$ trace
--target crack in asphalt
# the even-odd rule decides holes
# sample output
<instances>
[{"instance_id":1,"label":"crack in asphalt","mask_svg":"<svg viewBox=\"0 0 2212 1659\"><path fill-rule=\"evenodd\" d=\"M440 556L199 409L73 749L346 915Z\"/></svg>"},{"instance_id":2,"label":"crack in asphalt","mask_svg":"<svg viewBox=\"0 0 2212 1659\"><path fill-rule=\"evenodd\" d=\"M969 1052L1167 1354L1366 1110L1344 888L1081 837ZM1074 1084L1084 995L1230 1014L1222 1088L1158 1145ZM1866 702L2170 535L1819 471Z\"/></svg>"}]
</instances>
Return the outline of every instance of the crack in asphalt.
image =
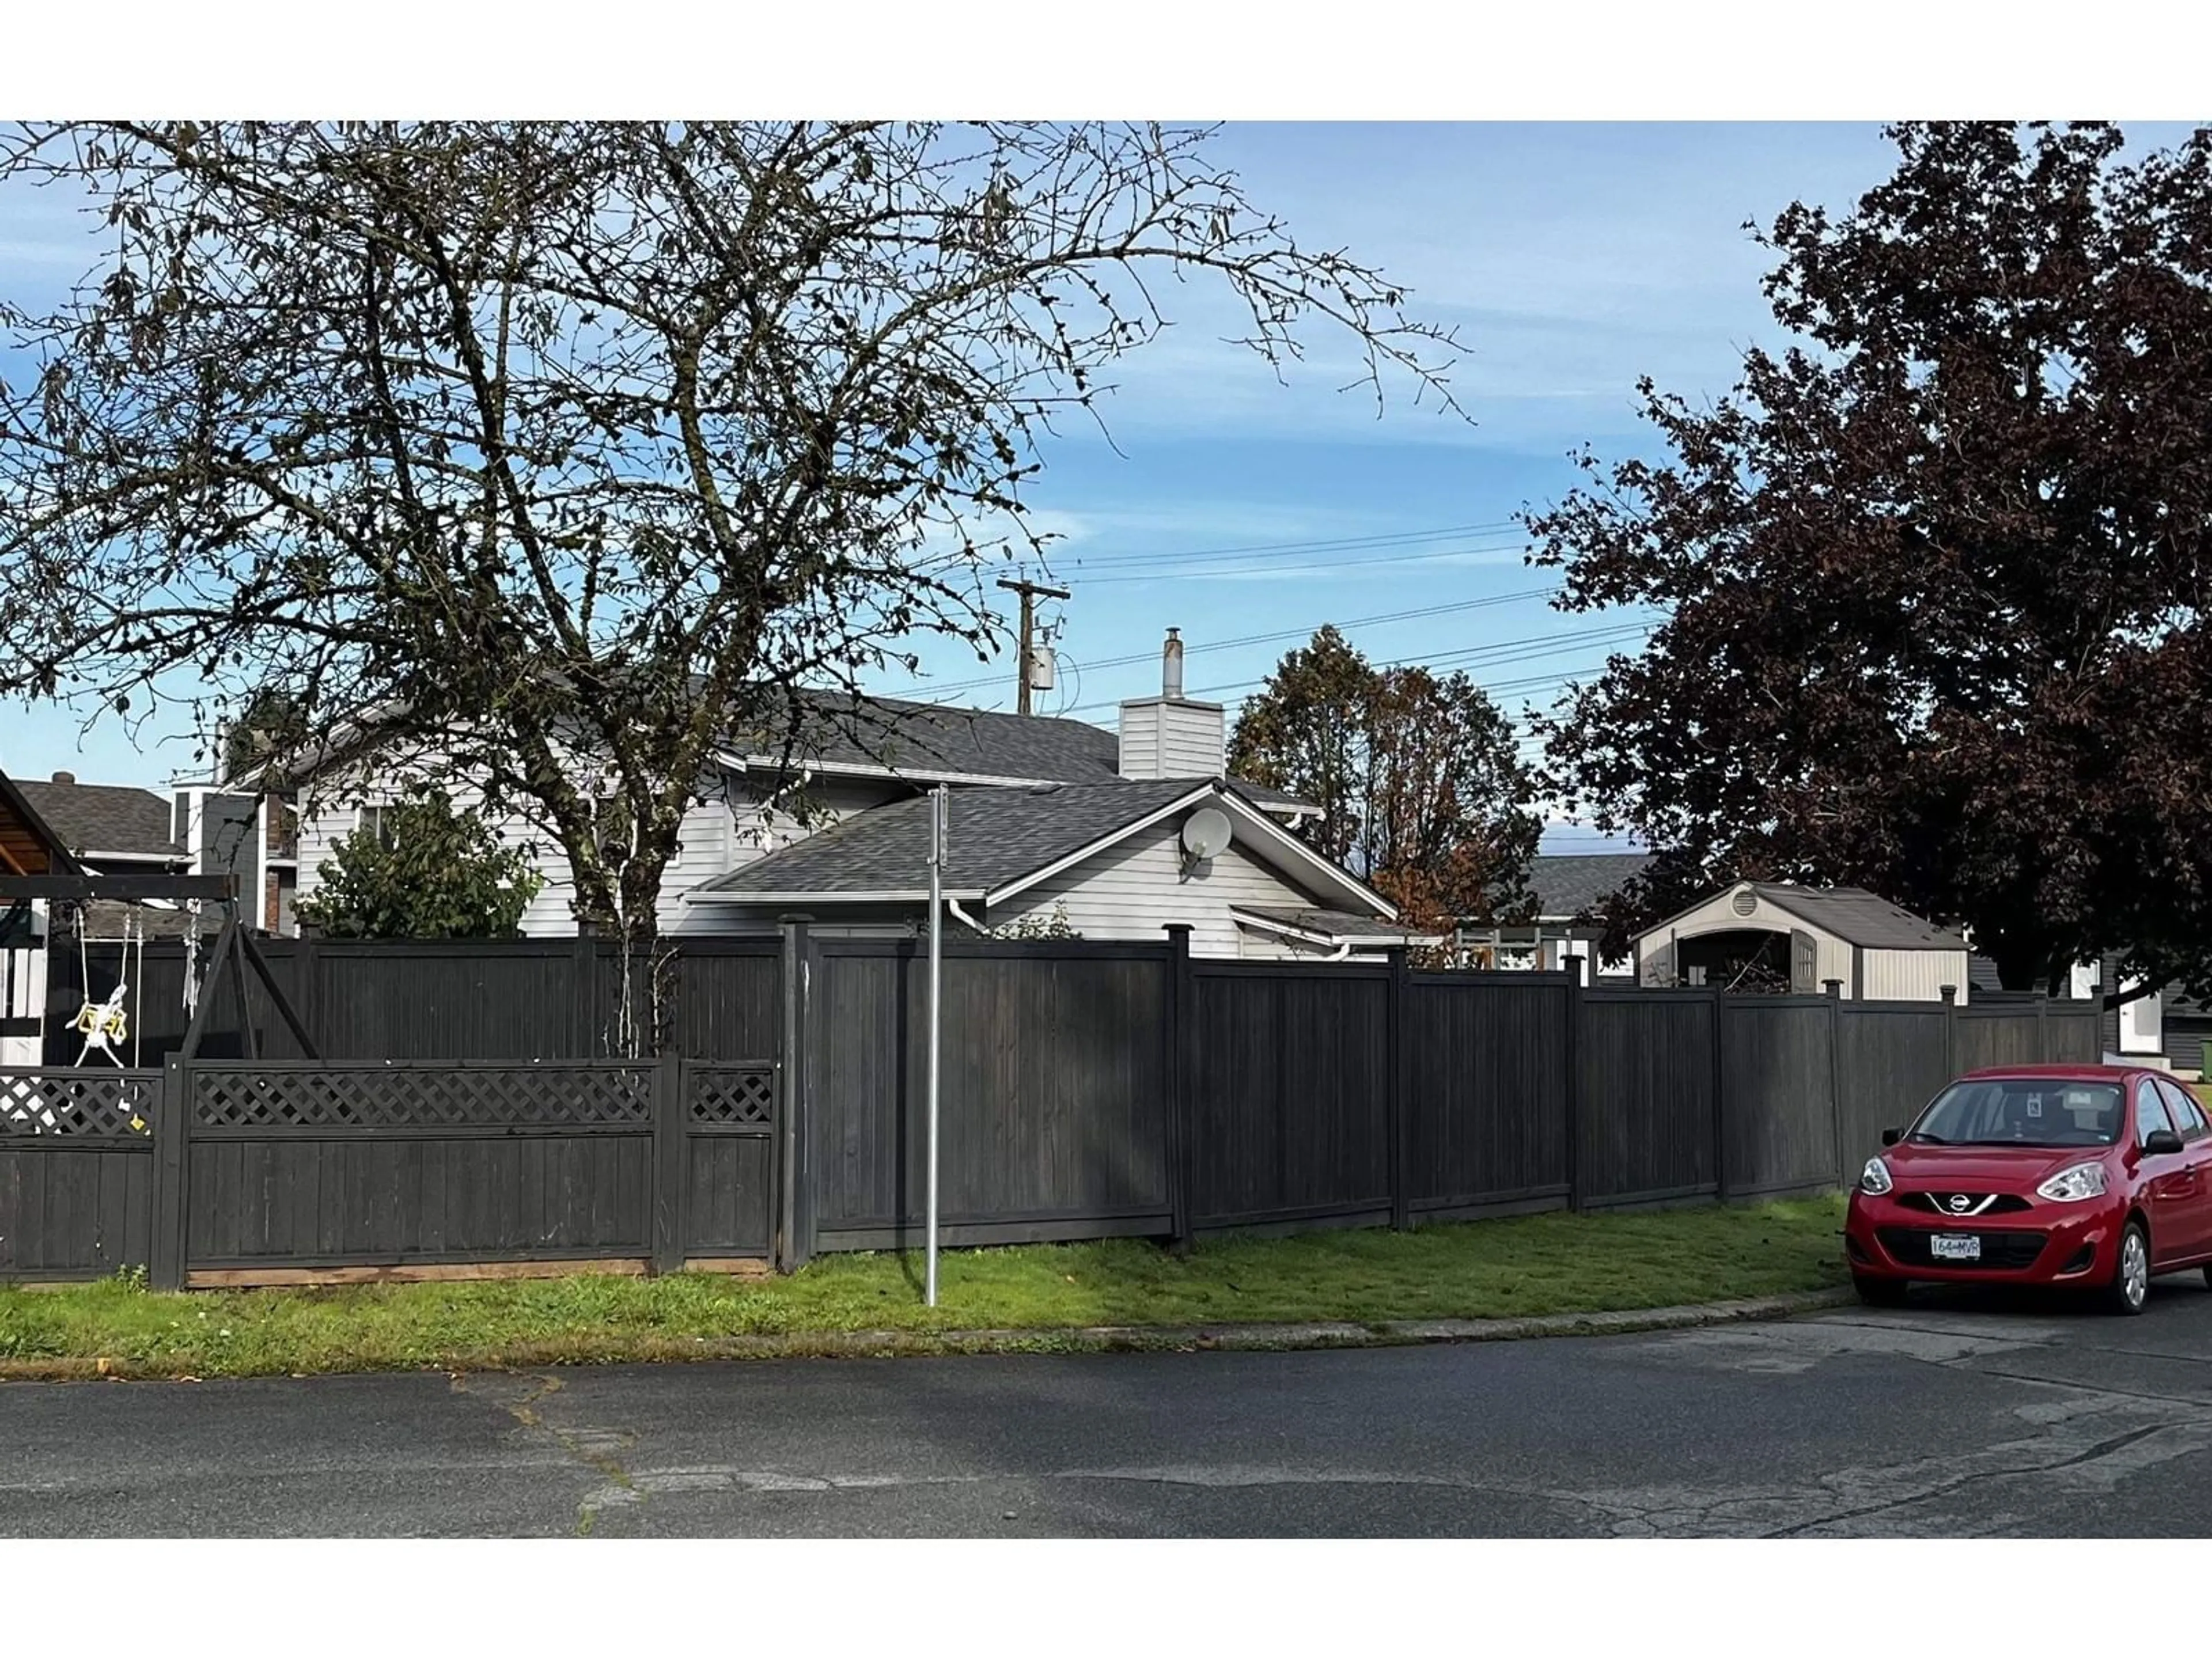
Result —
<instances>
[{"instance_id":1,"label":"crack in asphalt","mask_svg":"<svg viewBox=\"0 0 2212 1659\"><path fill-rule=\"evenodd\" d=\"M1833 1471L1806 1482L1708 1492L1684 1487L1593 1492L1583 1496L1615 1517L1615 1534L1710 1534L1789 1537L1831 1529L1861 1530L1853 1523L1942 1501L1963 1489L1994 1482L2063 1480L2069 1471L2119 1467L2110 1485L2138 1468L2198 1453L2212 1443L2212 1425L2198 1422L2204 1399L2014 1370L2001 1360L2033 1350L2079 1351L2161 1362L2177 1356L2133 1349L2088 1347L2018 1330L1902 1320L1834 1317L1762 1328L1754 1338L1711 1334L1668 1345L1672 1358L1739 1373L1802 1372L1864 1349L1832 1340L1838 1328L1884 1339L1881 1357L2051 1391L2053 1407L2014 1407L2014 1414L2047 1425L2039 1437L1984 1445L1966 1453ZM2085 1445L2080 1440L2101 1428L2108 1431ZM2175 1407L2195 1413L2178 1419Z\"/></svg>"},{"instance_id":2,"label":"crack in asphalt","mask_svg":"<svg viewBox=\"0 0 2212 1659\"><path fill-rule=\"evenodd\" d=\"M2045 1475L2101 1461L2166 1430L2156 1425L2121 1433L2056 1462L2009 1468L1973 1471L1897 1498L1763 1532L1762 1538L1796 1537L1818 1528L1843 1524L1945 1497L1977 1483L2016 1478Z\"/></svg>"},{"instance_id":3,"label":"crack in asphalt","mask_svg":"<svg viewBox=\"0 0 2212 1659\"><path fill-rule=\"evenodd\" d=\"M598 1492L632 1491L632 1476L615 1453L635 1444L637 1437L631 1431L568 1428L549 1422L537 1408L539 1402L562 1390L564 1384L557 1376L544 1374L489 1373L474 1375L457 1373L449 1377L450 1389L454 1394L482 1399L504 1411L526 1431L550 1437L573 1461L604 1476L608 1483L579 1501L573 1531L577 1537L591 1536L604 1504L593 1502ZM494 1377L529 1384L518 1399L495 1398L471 1384Z\"/></svg>"},{"instance_id":4,"label":"crack in asphalt","mask_svg":"<svg viewBox=\"0 0 2212 1659\"><path fill-rule=\"evenodd\" d=\"M821 1497L922 1487L987 1487L1011 1484L1111 1482L1215 1490L1322 1486L1441 1489L1507 1500L1549 1504L1598 1516L1615 1535L1727 1534L1780 1538L1840 1528L1943 1500L1967 1488L2013 1480L2035 1481L2125 1459L2132 1449L2155 1444L2158 1462L2203 1449L2212 1431L2167 1421L2137 1422L2079 1444L2081 1433L2144 1414L2144 1407L2200 1407L2203 1401L2000 1368L1989 1363L1998 1352L2068 1346L2039 1340L2021 1340L1890 1322L1839 1320L1821 1323L1971 1341L1973 1351L1947 1355L1893 1353L1893 1358L2047 1389L2077 1405L2055 1407L2041 1435L1982 1447L1966 1455L1833 1471L1809 1483L1746 1489L1637 1493L1543 1488L1468 1474L1203 1462L942 1473L809 1474L722 1464L674 1466L617 1473L579 1503L579 1516L587 1518L660 1495L726 1492ZM1800 1326L1797 1338L1810 1346L1822 1346L1815 1328ZM1790 1344L1789 1326L1768 1330L1778 1346ZM1849 1348L1808 1355L1809 1368ZM608 1457L592 1466L620 1472L620 1462ZM1758 1370L1738 1360L1728 1369Z\"/></svg>"}]
</instances>

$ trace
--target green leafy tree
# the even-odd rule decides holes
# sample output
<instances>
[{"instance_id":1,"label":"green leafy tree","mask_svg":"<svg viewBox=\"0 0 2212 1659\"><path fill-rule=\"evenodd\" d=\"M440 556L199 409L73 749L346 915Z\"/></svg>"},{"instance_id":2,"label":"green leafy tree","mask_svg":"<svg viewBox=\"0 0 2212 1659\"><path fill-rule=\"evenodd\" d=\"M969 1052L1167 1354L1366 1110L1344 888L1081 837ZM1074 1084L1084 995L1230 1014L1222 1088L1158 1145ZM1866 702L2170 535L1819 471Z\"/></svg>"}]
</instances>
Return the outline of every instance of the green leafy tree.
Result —
<instances>
[{"instance_id":1,"label":"green leafy tree","mask_svg":"<svg viewBox=\"0 0 2212 1659\"><path fill-rule=\"evenodd\" d=\"M376 817L340 840L321 866L318 888L298 906L301 921L332 937L372 939L483 939L516 936L524 911L544 885L525 851L506 845L478 811L458 811L443 792L427 790L377 810Z\"/></svg>"},{"instance_id":2,"label":"green leafy tree","mask_svg":"<svg viewBox=\"0 0 2212 1659\"><path fill-rule=\"evenodd\" d=\"M1844 214L1796 204L1755 238L1777 258L1763 289L1789 344L1746 352L1740 384L1711 403L1640 388L1663 459L1583 463L1593 482L1530 520L1539 563L1563 569L1562 610L1654 607L1663 618L1640 656L1617 656L1547 720L1548 771L1602 830L1632 832L1659 855L1608 912L1609 945L1717 884L1740 877L1863 885L1941 922L1966 925L2011 989L2051 987L2070 963L2118 948L2151 976L2212 990L2212 841L2202 830L2212 784L2212 133L2130 163L2109 126L1899 125L1896 173Z\"/></svg>"},{"instance_id":3,"label":"green leafy tree","mask_svg":"<svg viewBox=\"0 0 2212 1659\"><path fill-rule=\"evenodd\" d=\"M1463 672L1440 677L1419 665L1376 669L1332 627L1323 627L1307 647L1287 653L1262 690L1243 704L1231 739L1230 765L1234 775L1296 794L1322 810L1295 831L1323 854L1362 875L1415 925L1443 930L1462 921L1504 921L1524 913L1531 902L1525 881L1541 830L1533 806L1536 784L1510 723L1479 685Z\"/></svg>"}]
</instances>

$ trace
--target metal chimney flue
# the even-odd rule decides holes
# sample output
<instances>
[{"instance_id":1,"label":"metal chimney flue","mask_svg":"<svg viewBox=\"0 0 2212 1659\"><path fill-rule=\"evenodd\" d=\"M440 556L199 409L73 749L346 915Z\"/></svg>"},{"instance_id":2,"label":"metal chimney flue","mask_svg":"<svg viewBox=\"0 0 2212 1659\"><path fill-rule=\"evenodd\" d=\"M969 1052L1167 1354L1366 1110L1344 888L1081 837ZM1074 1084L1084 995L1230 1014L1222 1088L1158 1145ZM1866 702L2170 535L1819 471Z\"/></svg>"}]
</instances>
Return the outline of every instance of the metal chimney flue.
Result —
<instances>
[{"instance_id":1,"label":"metal chimney flue","mask_svg":"<svg viewBox=\"0 0 2212 1659\"><path fill-rule=\"evenodd\" d=\"M1183 647L1177 628L1171 627L1167 629L1163 654L1163 697L1180 701L1183 696Z\"/></svg>"}]
</instances>

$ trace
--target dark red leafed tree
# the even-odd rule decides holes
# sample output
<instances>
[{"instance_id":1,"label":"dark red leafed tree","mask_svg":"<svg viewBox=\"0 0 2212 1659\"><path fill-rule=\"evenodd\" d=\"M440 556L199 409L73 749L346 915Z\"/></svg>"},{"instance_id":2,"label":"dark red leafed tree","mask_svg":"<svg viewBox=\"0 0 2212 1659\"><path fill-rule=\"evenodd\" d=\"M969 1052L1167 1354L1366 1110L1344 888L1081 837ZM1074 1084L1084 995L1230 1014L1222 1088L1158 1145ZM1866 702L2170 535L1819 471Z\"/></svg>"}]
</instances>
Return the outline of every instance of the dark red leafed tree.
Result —
<instances>
[{"instance_id":1,"label":"dark red leafed tree","mask_svg":"<svg viewBox=\"0 0 2212 1659\"><path fill-rule=\"evenodd\" d=\"M1739 384L1710 405L1640 386L1664 460L1583 463L1591 482L1529 522L1540 563L1563 568L1562 610L1654 605L1666 616L1642 656L1616 658L1545 722L1552 781L1606 830L1632 830L1663 854L1611 910L1612 939L1734 876L1858 884L1942 921L1966 925L2012 989L2050 985L2072 960L2119 948L2154 978L2212 986L2212 841L2203 831L2212 770L2212 645L2204 617L2212 544L2212 135L2134 161L2112 127L1972 124L1895 127L1897 172L1843 216L1796 204L1756 237L1778 259L1763 288L1789 345L1747 352Z\"/></svg>"}]
</instances>

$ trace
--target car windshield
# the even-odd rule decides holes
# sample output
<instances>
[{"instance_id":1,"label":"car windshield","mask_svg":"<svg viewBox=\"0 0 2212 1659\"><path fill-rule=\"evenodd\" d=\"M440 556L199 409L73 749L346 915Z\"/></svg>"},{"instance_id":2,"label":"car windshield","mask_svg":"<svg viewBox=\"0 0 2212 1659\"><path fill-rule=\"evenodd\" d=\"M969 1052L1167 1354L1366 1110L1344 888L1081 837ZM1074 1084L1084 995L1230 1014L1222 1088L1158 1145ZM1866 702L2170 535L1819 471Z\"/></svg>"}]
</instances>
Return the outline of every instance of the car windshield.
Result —
<instances>
[{"instance_id":1,"label":"car windshield","mask_svg":"<svg viewBox=\"0 0 2212 1659\"><path fill-rule=\"evenodd\" d=\"M2109 1146L2118 1142L2123 1121L2123 1097L2118 1085L2046 1079L2002 1079L1954 1084L1928 1108L1907 1137L1912 1142L1934 1145L2057 1146Z\"/></svg>"}]
</instances>

